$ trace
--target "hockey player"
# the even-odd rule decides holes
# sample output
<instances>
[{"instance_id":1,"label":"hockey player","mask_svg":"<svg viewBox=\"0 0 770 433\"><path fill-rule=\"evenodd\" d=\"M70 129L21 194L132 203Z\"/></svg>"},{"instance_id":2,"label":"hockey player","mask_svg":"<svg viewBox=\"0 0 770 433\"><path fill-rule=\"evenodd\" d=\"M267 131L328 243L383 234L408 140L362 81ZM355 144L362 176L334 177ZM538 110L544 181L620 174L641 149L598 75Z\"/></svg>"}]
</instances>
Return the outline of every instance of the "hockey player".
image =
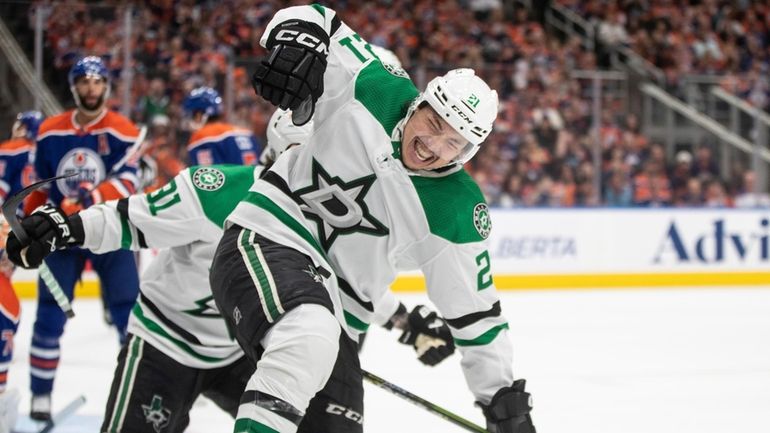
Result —
<instances>
[{"instance_id":1,"label":"hockey player","mask_svg":"<svg viewBox=\"0 0 770 433\"><path fill-rule=\"evenodd\" d=\"M315 131L305 147L288 150L252 188L230 216L211 269L211 286L218 306L247 355L257 362L257 369L248 384L237 416L235 432L304 431L300 424L311 397L329 381L349 409L361 414L363 395L353 340L370 324L372 305L400 270L419 269L425 274L429 297L448 321L455 342L463 356L462 365L466 380L493 432L534 433L530 414L531 406L524 380L513 380L512 347L493 283L487 241L491 227L488 208L478 187L461 166L475 154L492 129L498 110L497 94L469 69L454 70L429 82L425 92L419 93L403 70L380 63L364 40L343 23L332 9L314 5L292 7L278 11L266 28L260 42L270 51L254 73L254 90L275 105L293 110L296 125L313 118ZM332 373L337 357L350 366L343 378ZM350 422L332 431L360 431L360 425Z\"/></svg>"},{"instance_id":2,"label":"hockey player","mask_svg":"<svg viewBox=\"0 0 770 433\"><path fill-rule=\"evenodd\" d=\"M20 303L11 282L14 265L9 260L5 251L5 245L10 227L2 220L0 231L0 433L9 433L14 426L18 410L19 395L16 389L6 389L9 369L14 349L14 337L20 320ZM29 162L29 157L33 149L38 130L43 118L42 113L35 111L19 113L12 127L11 139L0 144L0 206L4 203L6 198L16 193L29 183L32 169Z\"/></svg>"},{"instance_id":3,"label":"hockey player","mask_svg":"<svg viewBox=\"0 0 770 433\"><path fill-rule=\"evenodd\" d=\"M81 59L69 70L68 79L77 108L46 119L40 127L34 164L36 176L42 179L65 174L76 174L51 184L48 190L33 193L25 204L27 214L47 200L70 214L104 201L128 196L137 190L136 166L130 161L122 165L118 164L139 137L139 131L131 121L104 107L110 91L109 73L101 59L93 56ZM139 282L133 253L125 250L99 255L80 249L53 252L47 259L46 263L68 297L72 300L74 286L83 271L86 261L90 260L98 276L121 341L125 339L128 316L137 297ZM30 351L30 364L32 400L31 417L37 420L50 419L52 389L60 354L60 338L64 330L65 317L42 280L38 280L38 304Z\"/></svg>"},{"instance_id":4,"label":"hockey player","mask_svg":"<svg viewBox=\"0 0 770 433\"><path fill-rule=\"evenodd\" d=\"M143 276L140 296L129 321L129 340L120 353L101 432L182 432L189 422L188 411L200 393L205 395L234 417L246 382L251 377L254 367L233 339L213 302L208 273L225 217L236 205L262 171L262 167L234 166L212 166L188 168L160 190L94 206L68 218L52 207L39 209L21 223L31 232L44 237L56 228L45 215L57 215L60 221L68 221L69 236L54 233L55 243L62 245L62 238L73 237L68 246L81 245L97 252L112 251L119 248L164 247ZM268 126L268 146L260 159L268 166L287 147L305 142L312 128L311 123L298 128L291 123L291 115L277 109ZM434 339L423 337L425 344L419 358L428 365L437 362L449 355ZM25 253L28 264L37 265L42 257L32 245ZM20 262L21 247L13 235L9 247L10 255ZM323 413L330 402L322 390L314 403ZM433 334L449 332L446 323L440 320ZM390 321L409 322L409 316L404 312ZM47 255L50 249L37 250ZM149 414L143 407L153 408ZM404 326L405 334L411 331Z\"/></svg>"},{"instance_id":5,"label":"hockey player","mask_svg":"<svg viewBox=\"0 0 770 433\"><path fill-rule=\"evenodd\" d=\"M261 145L251 131L228 124L219 120L222 113L222 100L217 91L209 87L200 87L193 90L185 100L183 104L184 111L190 119L190 124L193 131L187 149L191 165L233 164L246 165L256 165Z\"/></svg>"},{"instance_id":6,"label":"hockey player","mask_svg":"<svg viewBox=\"0 0 770 433\"><path fill-rule=\"evenodd\" d=\"M0 204L4 203L6 198L14 194L30 183L32 171L29 161L35 146L35 142L43 116L40 111L28 111L17 114L17 118L12 127L12 138L0 144Z\"/></svg>"}]
</instances>

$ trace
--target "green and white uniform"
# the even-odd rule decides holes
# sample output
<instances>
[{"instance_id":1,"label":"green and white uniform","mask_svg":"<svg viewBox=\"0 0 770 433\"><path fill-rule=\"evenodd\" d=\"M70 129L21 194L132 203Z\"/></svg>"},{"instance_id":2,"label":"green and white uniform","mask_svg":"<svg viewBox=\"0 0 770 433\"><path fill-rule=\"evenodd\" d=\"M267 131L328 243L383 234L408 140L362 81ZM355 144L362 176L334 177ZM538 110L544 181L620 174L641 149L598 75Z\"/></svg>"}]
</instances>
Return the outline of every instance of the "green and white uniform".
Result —
<instances>
[{"instance_id":1,"label":"green and white uniform","mask_svg":"<svg viewBox=\"0 0 770 433\"><path fill-rule=\"evenodd\" d=\"M262 166L212 166L208 167L192 167L183 171L162 188L153 192L93 206L79 213L84 225L85 240L83 247L99 253L121 249L160 248L159 253L144 273L141 280L141 295L129 318L128 332L137 335L179 363L195 368L208 369L225 366L244 355L240 347L228 332L214 302L209 283L209 270L217 244L222 235L223 222L262 171Z\"/></svg>"},{"instance_id":2,"label":"green and white uniform","mask_svg":"<svg viewBox=\"0 0 770 433\"><path fill-rule=\"evenodd\" d=\"M316 265L333 269L340 281L327 283L332 298L340 297L341 307L335 314L352 338L371 324L373 312L372 300L378 300L399 271L420 269L425 275L430 299L447 319L456 342L463 355L462 366L470 389L479 401L486 403L498 389L512 384L512 350L491 273L487 242L491 226L488 209L477 185L461 167L441 172L413 173L402 164L399 153L406 109L419 93L404 71L378 61L368 44L337 18L334 11L318 5L287 8L277 12L263 34L262 45L274 26L292 18L316 23L330 35L328 66L324 76L324 92L316 106L313 134L307 145L286 151L264 177L258 180L227 220L311 256Z\"/></svg>"}]
</instances>

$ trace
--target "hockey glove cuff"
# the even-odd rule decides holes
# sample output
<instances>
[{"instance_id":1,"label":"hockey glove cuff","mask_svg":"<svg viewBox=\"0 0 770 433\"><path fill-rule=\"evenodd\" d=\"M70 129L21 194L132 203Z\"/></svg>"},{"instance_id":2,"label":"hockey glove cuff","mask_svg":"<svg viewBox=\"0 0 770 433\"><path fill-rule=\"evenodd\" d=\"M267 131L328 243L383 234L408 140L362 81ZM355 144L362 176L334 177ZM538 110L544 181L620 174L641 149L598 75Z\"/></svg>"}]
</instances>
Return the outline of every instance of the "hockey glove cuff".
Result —
<instances>
[{"instance_id":1,"label":"hockey glove cuff","mask_svg":"<svg viewBox=\"0 0 770 433\"><path fill-rule=\"evenodd\" d=\"M399 302L399 304L396 311L383 326L386 330L392 330L394 327L398 329L405 329L407 325L408 311L403 303Z\"/></svg>"},{"instance_id":2,"label":"hockey glove cuff","mask_svg":"<svg viewBox=\"0 0 770 433\"><path fill-rule=\"evenodd\" d=\"M524 391L526 382L524 379L518 379L511 386L500 389L493 397L488 406L477 402L477 405L481 407L487 421L487 430L492 433L535 433L536 431L531 419L530 412L532 408L532 399L529 393Z\"/></svg>"}]
</instances>

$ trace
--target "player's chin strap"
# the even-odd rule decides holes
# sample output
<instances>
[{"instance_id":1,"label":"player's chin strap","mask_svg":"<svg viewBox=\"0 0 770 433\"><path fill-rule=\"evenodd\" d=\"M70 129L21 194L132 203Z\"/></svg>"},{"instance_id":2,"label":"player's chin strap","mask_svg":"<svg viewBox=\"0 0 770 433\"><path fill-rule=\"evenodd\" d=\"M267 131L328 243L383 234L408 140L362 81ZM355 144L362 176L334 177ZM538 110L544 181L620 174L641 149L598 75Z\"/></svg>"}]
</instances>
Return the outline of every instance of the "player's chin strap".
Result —
<instances>
[{"instance_id":1,"label":"player's chin strap","mask_svg":"<svg viewBox=\"0 0 770 433\"><path fill-rule=\"evenodd\" d=\"M76 173L58 176L36 182L28 186L7 200L2 206L2 213L14 233L21 244L25 244L29 243L29 237L21 223L16 212L23 201L29 194L57 180L67 178L75 175ZM63 290L50 271L44 261L39 267L39 273L57 303L68 318L74 317L74 313L70 302ZM24 253L20 256L24 257Z\"/></svg>"}]
</instances>

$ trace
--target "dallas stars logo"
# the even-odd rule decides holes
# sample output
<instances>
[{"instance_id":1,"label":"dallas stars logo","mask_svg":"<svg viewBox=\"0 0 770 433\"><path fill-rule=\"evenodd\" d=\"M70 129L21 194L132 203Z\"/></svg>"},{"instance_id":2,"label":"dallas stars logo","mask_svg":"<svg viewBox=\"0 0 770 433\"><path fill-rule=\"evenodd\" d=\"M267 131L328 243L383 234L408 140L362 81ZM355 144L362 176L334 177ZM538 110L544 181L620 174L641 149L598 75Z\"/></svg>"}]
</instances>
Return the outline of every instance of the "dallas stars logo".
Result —
<instances>
[{"instance_id":1,"label":"dallas stars logo","mask_svg":"<svg viewBox=\"0 0 770 433\"><path fill-rule=\"evenodd\" d=\"M200 167L193 175L192 181L197 188L207 191L214 191L222 187L225 182L225 176L223 172L217 169L209 167Z\"/></svg>"},{"instance_id":2,"label":"dallas stars logo","mask_svg":"<svg viewBox=\"0 0 770 433\"><path fill-rule=\"evenodd\" d=\"M162 397L154 394L150 405L142 405L142 409L144 414L146 423L151 423L156 433L159 433L169 424L170 420L171 411L163 407L162 402Z\"/></svg>"},{"instance_id":3,"label":"dallas stars logo","mask_svg":"<svg viewBox=\"0 0 770 433\"><path fill-rule=\"evenodd\" d=\"M474 208L474 213L473 217L474 225L480 236L485 239L488 237L491 231L492 225L491 219L489 213L489 209L486 204L482 203L478 203Z\"/></svg>"},{"instance_id":4,"label":"dallas stars logo","mask_svg":"<svg viewBox=\"0 0 770 433\"><path fill-rule=\"evenodd\" d=\"M302 206L304 215L318 224L319 237L323 248L328 251L337 236L357 232L367 233L376 236L383 236L389 233L388 229L370 213L364 199L376 179L374 174L346 182L339 178L330 176L314 158L312 165L312 185L296 191L295 194L306 204Z\"/></svg>"},{"instance_id":5,"label":"dallas stars logo","mask_svg":"<svg viewBox=\"0 0 770 433\"><path fill-rule=\"evenodd\" d=\"M222 317L215 303L213 295L195 301L195 304L199 307L192 309L188 310L184 310L183 312L197 317L204 317L217 318Z\"/></svg>"},{"instance_id":6,"label":"dallas stars logo","mask_svg":"<svg viewBox=\"0 0 770 433\"><path fill-rule=\"evenodd\" d=\"M308 265L308 269L302 271L304 272L310 276L316 283L323 283L323 279L322 277L314 266L310 265Z\"/></svg>"}]
</instances>

